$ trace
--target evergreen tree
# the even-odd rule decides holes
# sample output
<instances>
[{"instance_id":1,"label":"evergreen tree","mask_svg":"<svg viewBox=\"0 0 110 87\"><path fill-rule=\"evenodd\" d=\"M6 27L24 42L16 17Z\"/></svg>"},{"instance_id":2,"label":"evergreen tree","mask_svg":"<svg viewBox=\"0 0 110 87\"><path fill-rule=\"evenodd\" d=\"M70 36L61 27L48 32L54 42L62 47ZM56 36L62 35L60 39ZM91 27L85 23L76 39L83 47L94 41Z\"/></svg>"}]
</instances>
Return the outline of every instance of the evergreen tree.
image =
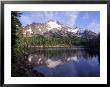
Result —
<instances>
[{"instance_id":1,"label":"evergreen tree","mask_svg":"<svg viewBox=\"0 0 110 87\"><path fill-rule=\"evenodd\" d=\"M18 33L16 32L20 29L18 28L21 27L21 24L18 18L19 16L20 18L21 13L17 11L11 11L11 51L12 55L11 53L12 57L12 61L15 62L15 59L13 59L17 56L15 56L15 52L16 40L18 38L16 34Z\"/></svg>"}]
</instances>

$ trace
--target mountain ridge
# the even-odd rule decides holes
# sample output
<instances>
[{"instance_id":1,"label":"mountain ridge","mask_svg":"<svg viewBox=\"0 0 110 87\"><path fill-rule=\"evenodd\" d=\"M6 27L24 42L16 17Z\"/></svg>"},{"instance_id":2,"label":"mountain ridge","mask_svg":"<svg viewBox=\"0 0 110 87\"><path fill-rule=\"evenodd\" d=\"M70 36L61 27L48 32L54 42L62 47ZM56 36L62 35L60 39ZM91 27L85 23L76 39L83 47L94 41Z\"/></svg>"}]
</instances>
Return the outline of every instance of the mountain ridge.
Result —
<instances>
[{"instance_id":1,"label":"mountain ridge","mask_svg":"<svg viewBox=\"0 0 110 87\"><path fill-rule=\"evenodd\" d=\"M66 25L63 25L65 24L58 22L60 21L54 20L50 20L44 23L36 23L34 22L29 25L28 23L23 29L23 35L26 35L27 33L27 36L32 37L30 36L37 35L43 35L43 36L47 35L49 38L49 34L52 34L50 36L53 34L58 33L56 34L60 34L60 35L65 37L66 35L68 37L69 36L73 37L74 36L86 38L88 37L92 38L96 36L97 34L94 32L90 30L80 28L76 27L72 28Z\"/></svg>"}]
</instances>

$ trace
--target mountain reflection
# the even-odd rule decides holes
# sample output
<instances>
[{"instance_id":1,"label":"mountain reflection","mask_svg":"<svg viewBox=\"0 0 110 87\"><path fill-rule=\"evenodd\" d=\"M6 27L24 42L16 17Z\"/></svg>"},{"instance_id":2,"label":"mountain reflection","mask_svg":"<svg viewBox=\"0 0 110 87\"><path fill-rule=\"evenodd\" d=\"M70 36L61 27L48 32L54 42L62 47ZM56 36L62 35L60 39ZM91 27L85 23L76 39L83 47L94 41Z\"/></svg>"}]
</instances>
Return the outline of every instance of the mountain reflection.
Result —
<instances>
[{"instance_id":1,"label":"mountain reflection","mask_svg":"<svg viewBox=\"0 0 110 87\"><path fill-rule=\"evenodd\" d=\"M62 76L86 76L84 72L88 72L90 73L86 75L89 76L91 76L93 74L93 76L97 76L97 75L99 76L100 65L99 62L99 58L98 54L92 53L91 55L90 52L86 51L84 50L86 49L81 49L65 48L46 48L44 49L40 49L36 50L36 52L32 54L29 55L28 58L29 63L33 65L33 69L34 69L42 73L47 76L59 76L59 74L54 75L50 75L49 73L53 74L52 73L53 70L55 72L53 73L60 71L62 71L61 74L62 72ZM62 69L65 70L66 70L67 65L70 65L69 68L70 69L68 73L64 74L66 72L63 72ZM72 75L73 67L77 67L77 70L76 70L78 73L74 75L74 72ZM93 71L91 73L90 71L92 70L93 67ZM98 73L94 75L93 73L94 73ZM69 74L71 71L71 75ZM98 66L98 70L97 68ZM90 68L91 70L89 70ZM47 71L47 75L46 73Z\"/></svg>"}]
</instances>

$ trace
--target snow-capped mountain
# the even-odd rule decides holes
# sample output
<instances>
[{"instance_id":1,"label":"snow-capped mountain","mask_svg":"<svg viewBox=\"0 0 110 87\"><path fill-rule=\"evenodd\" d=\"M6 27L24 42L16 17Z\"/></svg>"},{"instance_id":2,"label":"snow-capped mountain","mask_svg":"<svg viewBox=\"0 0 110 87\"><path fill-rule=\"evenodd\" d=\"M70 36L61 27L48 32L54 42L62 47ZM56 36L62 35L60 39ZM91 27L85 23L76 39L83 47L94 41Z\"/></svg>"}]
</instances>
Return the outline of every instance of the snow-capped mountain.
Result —
<instances>
[{"instance_id":1,"label":"snow-capped mountain","mask_svg":"<svg viewBox=\"0 0 110 87\"><path fill-rule=\"evenodd\" d=\"M40 35L49 36L47 37L55 35L64 36L72 36L70 37L74 36L86 38L87 37L93 38L91 37L96 36L96 33L93 32L89 30L83 29L77 27L73 28L66 26L63 24L62 24L58 21L52 20L50 20L45 23L33 23L29 25L26 25L23 29L23 34L26 35L30 36L35 35Z\"/></svg>"}]
</instances>

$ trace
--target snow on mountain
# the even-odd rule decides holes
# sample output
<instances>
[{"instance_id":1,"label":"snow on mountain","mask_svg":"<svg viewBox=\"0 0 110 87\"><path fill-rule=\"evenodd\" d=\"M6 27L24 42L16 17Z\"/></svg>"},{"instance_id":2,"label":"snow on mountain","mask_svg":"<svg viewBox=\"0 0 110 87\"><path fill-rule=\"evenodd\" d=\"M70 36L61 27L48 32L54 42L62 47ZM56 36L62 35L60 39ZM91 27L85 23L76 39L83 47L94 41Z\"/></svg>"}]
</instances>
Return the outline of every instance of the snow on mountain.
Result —
<instances>
[{"instance_id":1,"label":"snow on mountain","mask_svg":"<svg viewBox=\"0 0 110 87\"><path fill-rule=\"evenodd\" d=\"M61 36L69 36L67 35L72 36L82 37L86 37L90 36L91 37L96 35L97 34L89 30L83 29L77 27L73 28L66 26L62 24L58 21L52 20L47 21L49 22L43 23L33 23L24 27L23 30L23 34L26 35L30 36L39 34L42 35L47 35L48 36L53 34L57 34Z\"/></svg>"},{"instance_id":2,"label":"snow on mountain","mask_svg":"<svg viewBox=\"0 0 110 87\"><path fill-rule=\"evenodd\" d=\"M49 21L48 21L46 29L47 27L48 31L55 28L60 29L63 27L55 21L51 21L53 20Z\"/></svg>"},{"instance_id":3,"label":"snow on mountain","mask_svg":"<svg viewBox=\"0 0 110 87\"><path fill-rule=\"evenodd\" d=\"M26 31L30 31L28 32L33 33L31 29L31 27L28 27L30 28Z\"/></svg>"},{"instance_id":4,"label":"snow on mountain","mask_svg":"<svg viewBox=\"0 0 110 87\"><path fill-rule=\"evenodd\" d=\"M75 28L77 29L68 29L68 33L69 32L77 33L79 29L80 28Z\"/></svg>"}]
</instances>

